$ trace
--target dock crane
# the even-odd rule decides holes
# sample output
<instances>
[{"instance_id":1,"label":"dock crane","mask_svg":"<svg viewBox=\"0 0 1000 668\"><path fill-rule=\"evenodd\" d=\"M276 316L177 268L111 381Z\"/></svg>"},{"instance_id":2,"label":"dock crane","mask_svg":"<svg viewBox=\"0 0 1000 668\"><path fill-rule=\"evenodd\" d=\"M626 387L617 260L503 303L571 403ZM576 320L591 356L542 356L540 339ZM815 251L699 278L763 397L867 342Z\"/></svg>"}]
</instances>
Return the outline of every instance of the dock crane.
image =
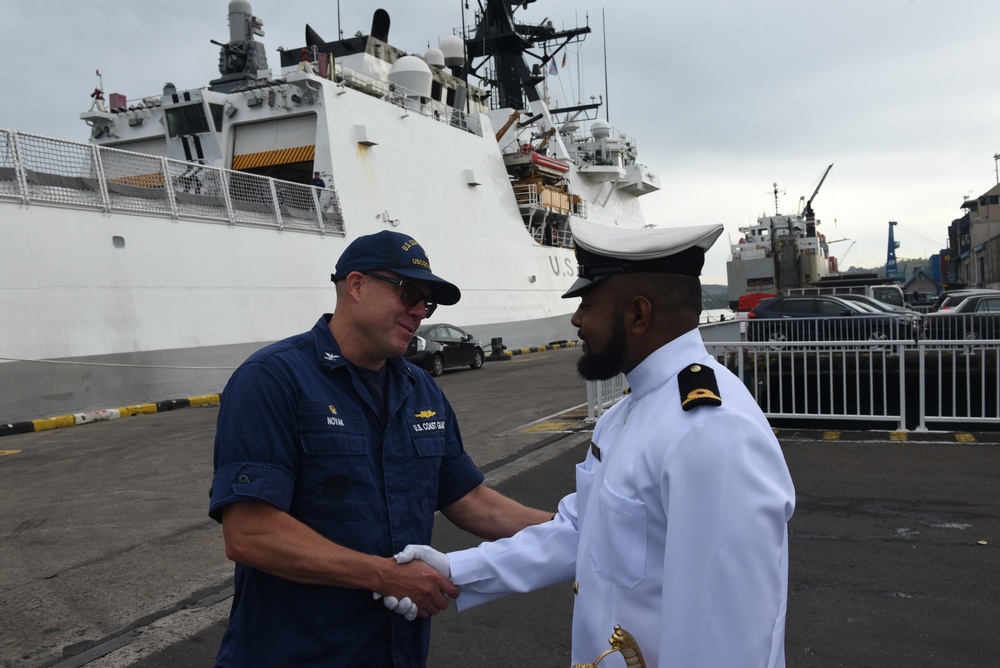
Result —
<instances>
[{"instance_id":1,"label":"dock crane","mask_svg":"<svg viewBox=\"0 0 1000 668\"><path fill-rule=\"evenodd\" d=\"M894 240L894 228L898 223L895 221L889 221L888 245L887 250L887 258L885 268L885 278L891 280L896 278L897 270L896 249L900 244Z\"/></svg>"},{"instance_id":2,"label":"dock crane","mask_svg":"<svg viewBox=\"0 0 1000 668\"><path fill-rule=\"evenodd\" d=\"M812 207L812 203L833 166L832 162L827 168L811 196L803 208L802 215L806 223L807 228L807 236L811 237L815 236L815 215Z\"/></svg>"}]
</instances>

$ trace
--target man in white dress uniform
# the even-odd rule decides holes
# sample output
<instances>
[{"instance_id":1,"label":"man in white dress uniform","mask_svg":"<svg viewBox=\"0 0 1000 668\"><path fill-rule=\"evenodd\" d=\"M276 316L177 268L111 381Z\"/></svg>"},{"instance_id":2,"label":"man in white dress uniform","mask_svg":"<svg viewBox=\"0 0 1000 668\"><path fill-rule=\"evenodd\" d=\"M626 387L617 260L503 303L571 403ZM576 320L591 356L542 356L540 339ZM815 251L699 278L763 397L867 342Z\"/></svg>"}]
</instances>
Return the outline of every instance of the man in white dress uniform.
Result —
<instances>
[{"instance_id":1,"label":"man in white dress uniform","mask_svg":"<svg viewBox=\"0 0 1000 668\"><path fill-rule=\"evenodd\" d=\"M783 666L788 567L787 523L794 510L794 489L779 445L764 415L741 381L707 353L697 328L701 307L700 275L706 251L722 232L722 225L667 229L620 230L586 223L573 223L580 277L564 296L583 299L572 319L584 346L578 369L586 379L606 379L625 372L631 392L599 419L587 457L576 469L576 492L562 499L554 520L522 530L512 537L444 555L426 546L409 546L397 559L423 558L450 577L462 589L456 605L460 611L511 593L531 591L564 581L574 581L572 663L592 662L606 649L615 624L633 634L650 668L774 668ZM625 666L620 654L601 661L602 666Z\"/></svg>"}]
</instances>

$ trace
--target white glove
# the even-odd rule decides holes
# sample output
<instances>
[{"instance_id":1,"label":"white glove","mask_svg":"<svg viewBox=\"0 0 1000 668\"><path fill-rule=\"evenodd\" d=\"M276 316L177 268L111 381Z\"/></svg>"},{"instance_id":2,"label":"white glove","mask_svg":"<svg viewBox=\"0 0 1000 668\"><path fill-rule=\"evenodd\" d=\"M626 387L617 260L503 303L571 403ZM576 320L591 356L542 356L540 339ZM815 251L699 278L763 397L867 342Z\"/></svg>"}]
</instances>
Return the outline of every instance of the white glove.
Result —
<instances>
[{"instance_id":1,"label":"white glove","mask_svg":"<svg viewBox=\"0 0 1000 668\"><path fill-rule=\"evenodd\" d=\"M451 579L450 561L447 555L427 545L411 545L406 546L403 551L394 555L397 563L402 564L407 563L415 559L423 561L438 571L447 578Z\"/></svg>"},{"instance_id":2,"label":"white glove","mask_svg":"<svg viewBox=\"0 0 1000 668\"><path fill-rule=\"evenodd\" d=\"M382 599L386 608L403 616L408 621L413 621L416 617L418 613L418 607L407 596L400 600L390 596L383 596L377 592L373 592L373 598L376 600Z\"/></svg>"}]
</instances>

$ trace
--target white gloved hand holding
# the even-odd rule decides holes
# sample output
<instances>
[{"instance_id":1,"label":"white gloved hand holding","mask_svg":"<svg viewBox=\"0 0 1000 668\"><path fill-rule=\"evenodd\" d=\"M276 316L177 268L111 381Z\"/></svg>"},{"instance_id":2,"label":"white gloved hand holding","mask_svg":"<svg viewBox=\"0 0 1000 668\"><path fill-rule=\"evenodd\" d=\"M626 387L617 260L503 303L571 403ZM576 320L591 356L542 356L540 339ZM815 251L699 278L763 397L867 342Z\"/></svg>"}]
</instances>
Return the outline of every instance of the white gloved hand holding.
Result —
<instances>
[{"instance_id":1,"label":"white gloved hand holding","mask_svg":"<svg viewBox=\"0 0 1000 668\"><path fill-rule=\"evenodd\" d=\"M412 561L417 558L450 580L451 578L451 563L448 559L448 555L443 552L439 552L429 545L407 545L396 557L396 564L404 564Z\"/></svg>"},{"instance_id":2,"label":"white gloved hand holding","mask_svg":"<svg viewBox=\"0 0 1000 668\"><path fill-rule=\"evenodd\" d=\"M404 564L416 559L423 561L438 571L447 578L451 580L450 562L447 555L427 545L411 545L406 546L401 552L396 554L395 558L398 564Z\"/></svg>"},{"instance_id":3,"label":"white gloved hand holding","mask_svg":"<svg viewBox=\"0 0 1000 668\"><path fill-rule=\"evenodd\" d=\"M408 621L413 621L416 617L418 613L418 609L417 605L413 603L409 597L405 597L401 600L391 596L383 596L377 592L373 592L373 598L376 600L382 599L386 608L401 615Z\"/></svg>"}]
</instances>

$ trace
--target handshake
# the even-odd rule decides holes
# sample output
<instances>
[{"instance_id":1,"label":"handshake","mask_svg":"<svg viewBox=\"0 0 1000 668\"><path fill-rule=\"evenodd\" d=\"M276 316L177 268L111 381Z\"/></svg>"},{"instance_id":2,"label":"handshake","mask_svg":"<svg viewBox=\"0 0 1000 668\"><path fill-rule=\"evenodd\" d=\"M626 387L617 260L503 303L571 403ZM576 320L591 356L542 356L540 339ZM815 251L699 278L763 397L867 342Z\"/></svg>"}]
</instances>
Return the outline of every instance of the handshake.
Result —
<instances>
[{"instance_id":1,"label":"handshake","mask_svg":"<svg viewBox=\"0 0 1000 668\"><path fill-rule=\"evenodd\" d=\"M398 564L405 564L415 560L420 560L432 567L447 579L451 579L450 563L447 555L426 545L407 545L404 550L393 556ZM420 611L419 607L409 596L401 599L388 595L384 596L378 592L372 592L375 600L382 599L385 607L403 616L409 621L413 621ZM435 614L448 605L446 600L445 605L430 613Z\"/></svg>"}]
</instances>

